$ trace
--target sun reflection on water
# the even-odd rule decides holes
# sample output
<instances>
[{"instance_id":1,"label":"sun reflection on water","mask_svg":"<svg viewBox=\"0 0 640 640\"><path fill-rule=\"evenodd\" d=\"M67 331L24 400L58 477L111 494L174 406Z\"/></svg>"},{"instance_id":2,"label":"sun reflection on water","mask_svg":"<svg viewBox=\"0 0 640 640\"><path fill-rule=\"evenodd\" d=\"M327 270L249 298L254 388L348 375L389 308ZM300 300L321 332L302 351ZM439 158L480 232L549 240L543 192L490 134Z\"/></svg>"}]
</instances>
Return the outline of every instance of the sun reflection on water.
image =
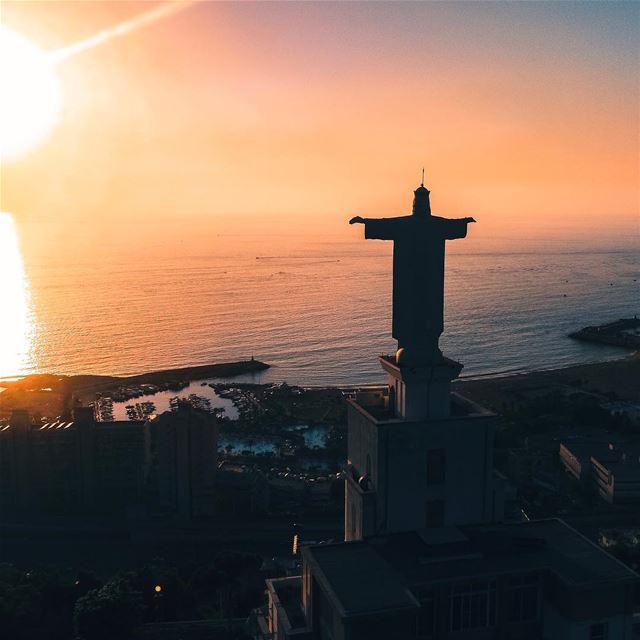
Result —
<instances>
[{"instance_id":1,"label":"sun reflection on water","mask_svg":"<svg viewBox=\"0 0 640 640\"><path fill-rule=\"evenodd\" d=\"M32 368L33 337L34 331L31 309L30 293L19 248L18 237L14 221L11 214L0 212L0 378L23 374Z\"/></svg>"}]
</instances>

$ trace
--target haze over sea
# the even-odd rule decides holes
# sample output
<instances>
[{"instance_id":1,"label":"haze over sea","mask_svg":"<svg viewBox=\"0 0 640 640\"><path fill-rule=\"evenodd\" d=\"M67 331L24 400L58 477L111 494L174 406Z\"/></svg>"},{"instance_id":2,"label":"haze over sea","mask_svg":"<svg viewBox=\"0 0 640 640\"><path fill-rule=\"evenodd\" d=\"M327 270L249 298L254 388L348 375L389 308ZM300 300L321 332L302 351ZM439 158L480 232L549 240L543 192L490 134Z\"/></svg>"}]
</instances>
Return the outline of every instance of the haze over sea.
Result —
<instances>
[{"instance_id":1,"label":"haze over sea","mask_svg":"<svg viewBox=\"0 0 640 640\"><path fill-rule=\"evenodd\" d=\"M309 385L374 384L385 379L375 356L396 350L391 335L391 242L365 241L353 230L338 239L214 236L189 246L178 238L159 247L146 242L144 229L136 228L136 237L124 240L120 250L114 245L93 252L64 250L47 255L23 254L30 332L18 370L4 373L133 374L151 370L254 358L270 363L273 367L253 380ZM464 363L463 375L472 376L557 367L624 356L623 349L577 342L566 337L571 330L640 313L638 248L624 242L599 247L578 242L493 242L475 238L447 243L445 330L440 344L445 354Z\"/></svg>"}]
</instances>

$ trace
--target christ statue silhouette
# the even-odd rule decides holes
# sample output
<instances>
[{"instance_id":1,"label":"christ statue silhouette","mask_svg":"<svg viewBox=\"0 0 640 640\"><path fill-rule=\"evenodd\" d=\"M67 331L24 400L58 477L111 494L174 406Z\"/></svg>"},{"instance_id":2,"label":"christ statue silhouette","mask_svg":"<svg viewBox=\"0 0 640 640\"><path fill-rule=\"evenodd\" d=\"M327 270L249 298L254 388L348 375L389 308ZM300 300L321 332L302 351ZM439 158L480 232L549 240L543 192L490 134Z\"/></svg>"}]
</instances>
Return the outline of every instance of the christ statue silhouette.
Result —
<instances>
[{"instance_id":1,"label":"christ statue silhouette","mask_svg":"<svg viewBox=\"0 0 640 640\"><path fill-rule=\"evenodd\" d=\"M445 241L466 237L468 224L476 221L472 218L449 219L431 215L429 192L422 183L414 193L413 211L411 215L389 218L363 218L359 216L352 218L349 224L360 223L365 225L365 239L394 240L393 267L393 312L392 335L398 342L397 365L418 366L436 364L443 359L438 344L443 329L444 299L444 271Z\"/></svg>"}]
</instances>

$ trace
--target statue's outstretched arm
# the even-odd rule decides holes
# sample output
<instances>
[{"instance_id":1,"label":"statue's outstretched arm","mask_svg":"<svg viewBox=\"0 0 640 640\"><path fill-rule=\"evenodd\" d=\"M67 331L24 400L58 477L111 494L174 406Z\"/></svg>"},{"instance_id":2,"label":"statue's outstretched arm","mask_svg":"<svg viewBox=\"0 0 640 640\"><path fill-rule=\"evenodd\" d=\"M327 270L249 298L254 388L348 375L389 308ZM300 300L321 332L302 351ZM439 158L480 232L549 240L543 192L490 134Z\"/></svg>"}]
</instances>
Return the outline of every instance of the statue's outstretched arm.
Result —
<instances>
[{"instance_id":1,"label":"statue's outstretched arm","mask_svg":"<svg viewBox=\"0 0 640 640\"><path fill-rule=\"evenodd\" d=\"M442 227L445 239L451 240L466 237L467 233L467 225L470 223L476 223L475 219L471 217L466 217L464 218L442 219L444 222Z\"/></svg>"},{"instance_id":2,"label":"statue's outstretched arm","mask_svg":"<svg viewBox=\"0 0 640 640\"><path fill-rule=\"evenodd\" d=\"M356 216L349 219L349 224L353 224L357 223L362 224L366 224L370 222L376 223L377 222L381 222L383 223L390 222L392 223L398 220L406 218L410 218L410 216L406 216L393 218L364 218L360 216Z\"/></svg>"},{"instance_id":3,"label":"statue's outstretched arm","mask_svg":"<svg viewBox=\"0 0 640 640\"><path fill-rule=\"evenodd\" d=\"M360 216L356 216L349 220L349 224L363 224L365 228L365 238L370 239L377 239L390 240L395 239L398 227L406 217L390 218L364 218Z\"/></svg>"}]
</instances>

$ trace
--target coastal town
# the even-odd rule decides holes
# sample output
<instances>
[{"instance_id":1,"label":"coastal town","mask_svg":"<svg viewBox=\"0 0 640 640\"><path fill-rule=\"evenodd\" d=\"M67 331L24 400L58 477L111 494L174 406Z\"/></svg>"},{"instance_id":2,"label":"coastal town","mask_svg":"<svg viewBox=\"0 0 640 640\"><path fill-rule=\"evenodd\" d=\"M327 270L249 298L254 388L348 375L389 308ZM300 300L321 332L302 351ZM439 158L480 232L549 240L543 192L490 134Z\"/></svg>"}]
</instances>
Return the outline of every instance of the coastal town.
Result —
<instances>
[{"instance_id":1,"label":"coastal town","mask_svg":"<svg viewBox=\"0 0 640 640\"><path fill-rule=\"evenodd\" d=\"M32 429L54 434L72 428L75 406L90 406L95 424L117 425L124 435L128 424L139 427L165 412L176 412L182 403L212 416L216 426L216 450L211 463L246 492L243 500L252 506L242 515L255 519L320 517L334 523L342 510L344 461L347 457L346 402L364 389L305 388L285 383L259 384L220 382L214 376L199 378L213 370L196 369L194 379L183 371L154 373L127 379L79 376L75 377L40 375L3 383L5 391L0 396L0 452L7 451L13 411L25 407ZM637 508L640 500L640 362L637 355L608 362L509 376L456 381L454 390L496 412L500 417L496 440L496 470L504 476L510 517L519 520L559 515L611 546L612 532L617 531L623 547L640 521ZM218 367L229 381L229 371L240 373L269 366L253 360ZM612 324L628 332L629 321ZM9 486L0 495L10 495Z\"/></svg>"},{"instance_id":2,"label":"coastal town","mask_svg":"<svg viewBox=\"0 0 640 640\"><path fill-rule=\"evenodd\" d=\"M636 1L207 2L203 0L0 0L0 640L640 640L640 128L640 3Z\"/></svg>"},{"instance_id":3,"label":"coastal town","mask_svg":"<svg viewBox=\"0 0 640 640\"><path fill-rule=\"evenodd\" d=\"M269 366L254 360L211 368L140 375L132 379L38 375L0 383L0 456L1 560L19 561L36 539L42 553L55 553L64 564L93 566L94 574L107 576L130 563L132 569L159 552L172 567L185 563L184 541L189 539L193 554L212 554L210 563L221 562L218 549L238 553L257 582L265 576L281 580L301 569L298 546L340 539L345 488L351 481L347 445L347 405L385 393L385 387L308 388L282 383L261 384L234 382L228 371L240 373ZM495 477L502 489L505 522L525 524L558 517L634 570L640 564L640 358L637 353L612 361L513 375L457 380L451 387L454 395L485 407L497 416L494 457ZM112 547L115 538L125 544L115 565L104 554L98 562L67 541L83 535L88 525L94 532L89 554ZM234 617L230 638L244 637L249 609L239 604L221 609ZM243 592L251 608L260 605L259 591ZM190 499L181 499L179 487L188 477ZM68 490L71 485L92 487L90 494ZM214 633L218 614L202 627ZM187 432L191 444L185 449L178 434ZM192 616L202 617L202 611L193 609ZM15 467L28 459L31 465ZM214 376L222 371L224 382Z\"/></svg>"}]
</instances>

